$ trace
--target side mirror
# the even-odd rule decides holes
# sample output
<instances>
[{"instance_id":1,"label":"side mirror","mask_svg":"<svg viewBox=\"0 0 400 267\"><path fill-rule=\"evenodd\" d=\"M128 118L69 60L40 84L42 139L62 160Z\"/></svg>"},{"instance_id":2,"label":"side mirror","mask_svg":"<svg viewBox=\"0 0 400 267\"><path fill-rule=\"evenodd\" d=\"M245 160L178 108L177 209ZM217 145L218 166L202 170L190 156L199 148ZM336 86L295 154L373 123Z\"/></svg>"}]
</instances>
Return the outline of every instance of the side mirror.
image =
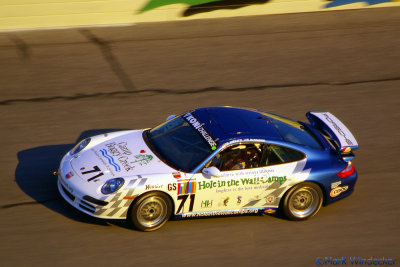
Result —
<instances>
[{"instance_id":1,"label":"side mirror","mask_svg":"<svg viewBox=\"0 0 400 267\"><path fill-rule=\"evenodd\" d=\"M202 170L202 174L207 178L217 177L221 177L221 173L219 169L215 167L207 167L209 168L205 168Z\"/></svg>"},{"instance_id":2,"label":"side mirror","mask_svg":"<svg viewBox=\"0 0 400 267\"><path fill-rule=\"evenodd\" d=\"M175 115L171 115L167 117L166 121L167 121L177 116Z\"/></svg>"}]
</instances>

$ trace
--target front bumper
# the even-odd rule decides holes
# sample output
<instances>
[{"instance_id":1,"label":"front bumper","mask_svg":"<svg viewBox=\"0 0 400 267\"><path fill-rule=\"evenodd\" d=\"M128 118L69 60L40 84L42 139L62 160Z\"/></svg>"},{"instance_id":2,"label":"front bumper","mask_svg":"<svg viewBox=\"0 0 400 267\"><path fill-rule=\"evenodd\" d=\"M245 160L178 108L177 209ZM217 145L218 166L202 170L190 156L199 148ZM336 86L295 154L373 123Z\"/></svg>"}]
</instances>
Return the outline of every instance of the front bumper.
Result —
<instances>
[{"instance_id":1,"label":"front bumper","mask_svg":"<svg viewBox=\"0 0 400 267\"><path fill-rule=\"evenodd\" d=\"M96 215L97 212L103 208L104 208L104 206L100 206L90 202L82 199L86 197L81 198L74 194L73 190L59 175L58 180L58 189L62 197L71 205L82 212L95 217L104 218L110 218L107 216L100 216Z\"/></svg>"},{"instance_id":2,"label":"front bumper","mask_svg":"<svg viewBox=\"0 0 400 267\"><path fill-rule=\"evenodd\" d=\"M62 197L71 205L82 212L94 217L105 219L126 219L127 214L130 206L133 200L132 198L126 199L125 196L127 195L121 192L111 196L109 202L99 200L87 195L81 197L74 193L71 187L67 185L60 175L58 178L58 189Z\"/></svg>"},{"instance_id":3,"label":"front bumper","mask_svg":"<svg viewBox=\"0 0 400 267\"><path fill-rule=\"evenodd\" d=\"M107 196L107 198L100 199L92 194L88 194L84 189L86 185L87 181L80 179L76 173L72 169L70 163L71 159L68 154L62 159L58 173L58 179L57 186L61 196L72 206L82 212L94 217L105 219L126 219L128 210L133 200L131 198L127 199L128 190L121 190ZM68 172L74 173L73 178L69 179L64 178ZM74 179L75 177L79 179Z\"/></svg>"}]
</instances>

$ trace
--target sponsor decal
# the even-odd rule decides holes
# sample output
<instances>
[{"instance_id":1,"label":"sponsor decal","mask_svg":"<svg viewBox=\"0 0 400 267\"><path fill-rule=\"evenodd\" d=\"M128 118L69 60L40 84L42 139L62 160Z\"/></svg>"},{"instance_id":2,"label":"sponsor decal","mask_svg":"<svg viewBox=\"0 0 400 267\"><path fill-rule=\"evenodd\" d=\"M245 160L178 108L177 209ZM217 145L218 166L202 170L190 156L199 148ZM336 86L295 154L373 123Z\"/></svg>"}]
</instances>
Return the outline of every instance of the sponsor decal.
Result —
<instances>
[{"instance_id":1,"label":"sponsor decal","mask_svg":"<svg viewBox=\"0 0 400 267\"><path fill-rule=\"evenodd\" d=\"M249 209L231 210L211 211L206 211L198 212L187 214L181 214L181 217L184 218L188 218L205 217L216 216L235 215L252 214L256 214L260 212L258 211L260 210L252 208L254 209Z\"/></svg>"},{"instance_id":2,"label":"sponsor decal","mask_svg":"<svg viewBox=\"0 0 400 267\"><path fill-rule=\"evenodd\" d=\"M256 139L248 138L244 138L242 139L237 139L227 142L223 144L223 148L224 148L232 144L236 144L245 142L260 143L264 143L267 141L264 139Z\"/></svg>"},{"instance_id":3,"label":"sponsor decal","mask_svg":"<svg viewBox=\"0 0 400 267\"><path fill-rule=\"evenodd\" d=\"M236 180L237 179L232 179L225 181L203 181L198 183L199 190L218 188L225 187L236 187L248 185L257 185L268 184L276 182L278 182L282 184L287 180L286 176L274 176L268 177L264 176L266 177L247 178L243 178Z\"/></svg>"},{"instance_id":4,"label":"sponsor decal","mask_svg":"<svg viewBox=\"0 0 400 267\"><path fill-rule=\"evenodd\" d=\"M265 208L265 210L263 212L267 214L272 214L276 213L277 210L274 208Z\"/></svg>"},{"instance_id":5,"label":"sponsor decal","mask_svg":"<svg viewBox=\"0 0 400 267\"><path fill-rule=\"evenodd\" d=\"M181 178L181 173L177 172L176 173L172 173L173 177L174 178L178 179Z\"/></svg>"},{"instance_id":6,"label":"sponsor decal","mask_svg":"<svg viewBox=\"0 0 400 267\"><path fill-rule=\"evenodd\" d=\"M331 189L337 188L340 184L341 186L342 181L336 181L338 182L331 183Z\"/></svg>"},{"instance_id":7,"label":"sponsor decal","mask_svg":"<svg viewBox=\"0 0 400 267\"><path fill-rule=\"evenodd\" d=\"M129 158L126 156L120 156L122 157L118 157L119 162L120 162L126 171L129 171L134 169L134 166L131 166L129 162Z\"/></svg>"},{"instance_id":8,"label":"sponsor decal","mask_svg":"<svg viewBox=\"0 0 400 267\"><path fill-rule=\"evenodd\" d=\"M176 191L177 188L177 184L175 183L171 183L167 185L167 190L170 191Z\"/></svg>"},{"instance_id":9,"label":"sponsor decal","mask_svg":"<svg viewBox=\"0 0 400 267\"><path fill-rule=\"evenodd\" d=\"M119 172L121 169L121 167L115 162L113 157L108 154L106 149L101 149L100 151L103 157L107 159L109 163L109 165L113 166L115 169L115 171Z\"/></svg>"},{"instance_id":10,"label":"sponsor decal","mask_svg":"<svg viewBox=\"0 0 400 267\"><path fill-rule=\"evenodd\" d=\"M153 157L154 156L150 155L144 154L146 155L135 155L135 157L134 155L135 161L131 162L131 164L139 164L141 166L149 164L153 159Z\"/></svg>"},{"instance_id":11,"label":"sponsor decal","mask_svg":"<svg viewBox=\"0 0 400 267\"><path fill-rule=\"evenodd\" d=\"M134 167L135 166L131 166L129 160L128 156L132 155L132 153L127 147L127 142L121 142L117 144L116 142L112 142L105 145L107 149L106 153L107 152L112 155L108 156L113 159L113 157L117 158L118 162L123 166L126 171L131 171ZM99 151L104 155L102 151L106 149L103 149ZM115 164L119 166L118 164L114 162ZM115 167L117 166L113 165L115 169ZM111 162L110 165L112 165Z\"/></svg>"},{"instance_id":12,"label":"sponsor decal","mask_svg":"<svg viewBox=\"0 0 400 267\"><path fill-rule=\"evenodd\" d=\"M145 189L147 190L154 189L162 189L163 187L163 185L146 185Z\"/></svg>"},{"instance_id":13,"label":"sponsor decal","mask_svg":"<svg viewBox=\"0 0 400 267\"><path fill-rule=\"evenodd\" d=\"M140 150L141 155L142 154L146 153L146 151L144 150Z\"/></svg>"},{"instance_id":14,"label":"sponsor decal","mask_svg":"<svg viewBox=\"0 0 400 267\"><path fill-rule=\"evenodd\" d=\"M124 168L127 171L134 169L136 164L143 166L149 164L153 159L152 155L145 154L141 154L133 156L135 161L133 161L126 155L130 155L130 151L126 147L122 145L118 146L121 150L120 152L116 147L115 143L105 145L108 146L108 152L105 148L100 150L102 156L108 160L108 164L100 158L104 164L108 167L108 165L114 167L115 171L119 172L121 169L119 162ZM115 156L117 158L118 164L114 159ZM115 174L109 169L113 175ZM95 152L98 157L100 156Z\"/></svg>"},{"instance_id":15,"label":"sponsor decal","mask_svg":"<svg viewBox=\"0 0 400 267\"><path fill-rule=\"evenodd\" d=\"M131 155L132 153L127 147L127 142L119 142L121 143L117 143L119 144L117 145L120 150L121 150L124 155Z\"/></svg>"},{"instance_id":16,"label":"sponsor decal","mask_svg":"<svg viewBox=\"0 0 400 267\"><path fill-rule=\"evenodd\" d=\"M112 156L116 157L124 155L128 156L133 154L132 153L127 147L127 142L121 142L117 144L116 142L112 142L105 145Z\"/></svg>"},{"instance_id":17,"label":"sponsor decal","mask_svg":"<svg viewBox=\"0 0 400 267\"><path fill-rule=\"evenodd\" d=\"M201 207L204 208L208 208L212 207L212 205L213 201L211 200L212 201L208 200L205 200L201 202Z\"/></svg>"},{"instance_id":18,"label":"sponsor decal","mask_svg":"<svg viewBox=\"0 0 400 267\"><path fill-rule=\"evenodd\" d=\"M196 191L196 180L181 180L178 182L178 186L177 188L178 192L177 193L178 195L189 194L194 194Z\"/></svg>"},{"instance_id":19,"label":"sponsor decal","mask_svg":"<svg viewBox=\"0 0 400 267\"><path fill-rule=\"evenodd\" d=\"M266 199L267 203L269 203L269 204L274 202L275 200L275 196L271 195L267 196Z\"/></svg>"},{"instance_id":20,"label":"sponsor decal","mask_svg":"<svg viewBox=\"0 0 400 267\"><path fill-rule=\"evenodd\" d=\"M238 170L223 172L221 173L221 177L226 178L238 176L253 176L257 178L261 178L261 177L265 180L267 180L270 176L270 174L275 172L275 170L273 169L268 168L264 169L252 169L242 170Z\"/></svg>"},{"instance_id":21,"label":"sponsor decal","mask_svg":"<svg viewBox=\"0 0 400 267\"><path fill-rule=\"evenodd\" d=\"M228 203L230 198L228 197L223 200L223 205L226 206L227 206Z\"/></svg>"},{"instance_id":22,"label":"sponsor decal","mask_svg":"<svg viewBox=\"0 0 400 267\"><path fill-rule=\"evenodd\" d=\"M347 185L343 186L339 186L331 190L330 195L332 197L336 197L340 195L342 193L348 190L349 186Z\"/></svg>"},{"instance_id":23,"label":"sponsor decal","mask_svg":"<svg viewBox=\"0 0 400 267\"><path fill-rule=\"evenodd\" d=\"M237 204L240 204L242 200L242 196L238 196L237 199Z\"/></svg>"},{"instance_id":24,"label":"sponsor decal","mask_svg":"<svg viewBox=\"0 0 400 267\"><path fill-rule=\"evenodd\" d=\"M212 150L215 150L217 146L217 143L211 136L203 127L204 124L201 123L189 112L182 116L194 129L198 131L203 138L207 141L210 146Z\"/></svg>"},{"instance_id":25,"label":"sponsor decal","mask_svg":"<svg viewBox=\"0 0 400 267\"><path fill-rule=\"evenodd\" d=\"M266 179L263 177L251 178L247 178L241 179L242 184L257 184L268 183L279 182L280 184L284 183L287 179L286 176L271 176Z\"/></svg>"},{"instance_id":26,"label":"sponsor decal","mask_svg":"<svg viewBox=\"0 0 400 267\"><path fill-rule=\"evenodd\" d=\"M71 172L70 172L68 173L67 173L65 177L68 179L69 179L73 176L75 175Z\"/></svg>"},{"instance_id":27,"label":"sponsor decal","mask_svg":"<svg viewBox=\"0 0 400 267\"><path fill-rule=\"evenodd\" d=\"M346 135L340 127L325 113L321 114L325 117L326 121L327 121L332 124L333 128L336 129L337 132L342 136L343 136L343 137L348 145L353 145L353 142L346 137Z\"/></svg>"}]
</instances>

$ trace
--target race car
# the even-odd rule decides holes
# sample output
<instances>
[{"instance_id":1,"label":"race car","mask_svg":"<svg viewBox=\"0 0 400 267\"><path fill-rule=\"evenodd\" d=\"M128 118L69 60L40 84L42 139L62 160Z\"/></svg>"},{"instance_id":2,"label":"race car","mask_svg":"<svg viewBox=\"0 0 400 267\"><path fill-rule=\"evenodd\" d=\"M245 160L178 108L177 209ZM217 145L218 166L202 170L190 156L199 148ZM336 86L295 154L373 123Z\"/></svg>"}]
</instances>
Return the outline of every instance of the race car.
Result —
<instances>
[{"instance_id":1,"label":"race car","mask_svg":"<svg viewBox=\"0 0 400 267\"><path fill-rule=\"evenodd\" d=\"M209 216L255 214L281 214L291 220L305 220L316 214L322 206L346 197L352 193L357 179L357 173L352 162L354 157L353 150L358 148L357 141L345 125L330 112L310 111L306 115L310 123L297 121L271 113L255 109L228 107L204 107L189 111L179 116L170 115L165 122L150 129L116 131L87 138L81 141L63 157L58 172L58 188L61 195L67 202L80 211L95 217L107 219L126 219L136 228L143 231L159 230L170 218L195 218Z\"/></svg>"}]
</instances>

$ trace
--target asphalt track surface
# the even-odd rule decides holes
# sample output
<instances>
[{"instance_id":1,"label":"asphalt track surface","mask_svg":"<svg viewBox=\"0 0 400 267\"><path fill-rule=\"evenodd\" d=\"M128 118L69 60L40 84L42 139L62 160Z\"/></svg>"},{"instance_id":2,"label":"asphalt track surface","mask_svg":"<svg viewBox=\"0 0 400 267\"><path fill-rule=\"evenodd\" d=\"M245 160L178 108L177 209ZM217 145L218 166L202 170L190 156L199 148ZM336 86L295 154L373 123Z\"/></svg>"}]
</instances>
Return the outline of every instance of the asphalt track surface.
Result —
<instances>
[{"instance_id":1,"label":"asphalt track surface","mask_svg":"<svg viewBox=\"0 0 400 267\"><path fill-rule=\"evenodd\" d=\"M400 214L399 210L400 92L400 8L382 8L349 11L133 25L129 27L15 32L0 33L0 148L1 183L0 188L0 266L210 266L315 266L316 257L346 258L350 257L399 258ZM151 127L163 121L170 114L179 114L192 108L212 105L225 105L260 108L304 121L307 110L327 110L339 117L355 135L360 145L354 162L359 174L356 190L349 198L323 208L313 219L302 222L293 222L270 216L248 216L170 221L159 231L148 233L138 232L121 223L93 219L74 210L58 196L55 178L51 175L61 157L78 138L110 129L134 129Z\"/></svg>"}]
</instances>

